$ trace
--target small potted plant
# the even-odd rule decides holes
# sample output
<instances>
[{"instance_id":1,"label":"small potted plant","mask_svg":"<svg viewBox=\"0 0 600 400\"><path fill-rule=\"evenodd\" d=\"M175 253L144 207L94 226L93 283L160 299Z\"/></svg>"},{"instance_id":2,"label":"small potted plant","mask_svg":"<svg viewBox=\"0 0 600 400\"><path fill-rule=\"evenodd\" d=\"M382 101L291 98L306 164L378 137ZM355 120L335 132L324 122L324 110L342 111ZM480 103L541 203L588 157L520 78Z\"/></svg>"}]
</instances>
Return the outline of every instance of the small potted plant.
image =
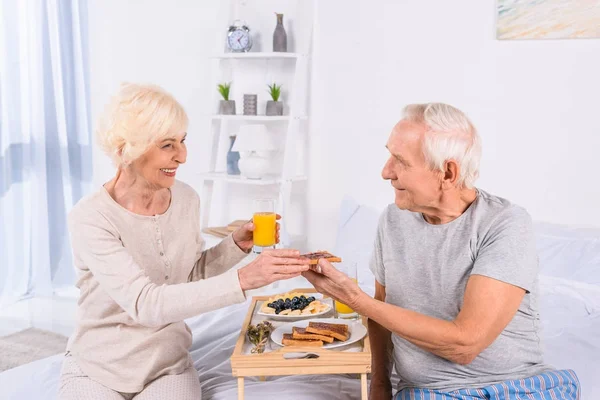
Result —
<instances>
[{"instance_id":1,"label":"small potted plant","mask_svg":"<svg viewBox=\"0 0 600 400\"><path fill-rule=\"evenodd\" d=\"M269 89L268 91L272 99L272 100L267 101L266 108L266 116L279 116L283 115L283 103L279 101L281 93L281 85L277 85L275 82L271 85L267 85Z\"/></svg>"},{"instance_id":2,"label":"small potted plant","mask_svg":"<svg viewBox=\"0 0 600 400\"><path fill-rule=\"evenodd\" d=\"M225 115L235 115L236 113L235 100L229 100L230 89L231 87L231 82L227 82L229 83L224 83L218 84L218 90L224 100L220 100L219 109L219 113Z\"/></svg>"}]
</instances>

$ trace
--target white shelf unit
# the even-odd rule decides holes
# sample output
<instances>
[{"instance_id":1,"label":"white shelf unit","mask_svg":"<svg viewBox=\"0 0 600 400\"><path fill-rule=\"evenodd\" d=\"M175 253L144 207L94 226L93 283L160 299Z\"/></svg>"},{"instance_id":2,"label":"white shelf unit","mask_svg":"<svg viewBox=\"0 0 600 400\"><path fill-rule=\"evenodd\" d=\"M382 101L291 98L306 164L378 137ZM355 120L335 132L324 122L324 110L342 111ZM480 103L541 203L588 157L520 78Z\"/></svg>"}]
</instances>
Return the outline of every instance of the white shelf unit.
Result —
<instances>
[{"instance_id":1,"label":"white shelf unit","mask_svg":"<svg viewBox=\"0 0 600 400\"><path fill-rule=\"evenodd\" d=\"M203 180L218 181L229 182L233 183L260 186L278 185L284 183L284 179L277 176L268 176L261 179L249 179L239 175L231 175L224 173L212 172L214 173L202 173L200 175ZM287 181L295 182L306 181L307 177L303 175L297 176L286 178Z\"/></svg>"},{"instance_id":2,"label":"white shelf unit","mask_svg":"<svg viewBox=\"0 0 600 400\"><path fill-rule=\"evenodd\" d=\"M216 114L209 116L213 119L221 120L242 121L268 122L275 121L288 121L293 119L300 120L306 120L308 116L293 116L289 115L277 116L255 115L245 115L241 114L235 115L222 115Z\"/></svg>"},{"instance_id":3,"label":"white shelf unit","mask_svg":"<svg viewBox=\"0 0 600 400\"><path fill-rule=\"evenodd\" d=\"M216 51L209 57L212 65L211 77L213 82L223 82L226 70L231 73L248 65L258 66L277 71L277 68L293 68L293 74L288 97L283 99L287 107L283 116L249 115L227 115L211 114L207 115L210 126L210 153L208 171L197 174L202 183L201 200L202 198L201 223L202 228L209 226L221 226L231 222L220 218L224 213L224 201L214 201L217 192L224 189L228 195L228 185L238 185L253 186L253 190L276 191L278 199L277 212L282 215L281 228L281 244L285 247L295 244L302 246L306 239L305 223L291 233L288 226L287 212L291 209L292 185L307 181L306 172L298 169L296 163L298 152L304 150L304 166L307 162L308 110L309 73L314 15L317 1L291 0L296 2L297 7L303 7L299 14L304 24L304 45L299 45L300 40L294 40L297 52L276 52L252 51L244 53L230 53L225 50L225 30L218 32L216 44ZM248 179L238 175L229 175L223 171L223 160L227 150L225 144L233 124L262 123L285 134L284 144L282 148L281 173L275 176L268 176L258 180ZM223 2L221 6L227 8L227 12L221 14L222 26L227 26L239 16L239 4L223 4L229 2ZM236 99L236 106L238 114L242 111L241 92ZM215 108L220 98L215 87L212 104ZM301 212L306 216L306 199L298 199L302 205ZM265 7L264 14L272 17L272 10ZM259 98L266 95L266 91L260 91ZM271 71L273 77L277 77L277 72ZM290 43L290 34L288 30L288 46ZM265 88L267 83L273 82L264 80ZM235 79L232 86L235 90Z\"/></svg>"},{"instance_id":4,"label":"white shelf unit","mask_svg":"<svg viewBox=\"0 0 600 400\"><path fill-rule=\"evenodd\" d=\"M297 53L269 52L243 52L241 53L229 53L215 54L210 58L217 59L293 59L302 57L306 57L306 54Z\"/></svg>"}]
</instances>

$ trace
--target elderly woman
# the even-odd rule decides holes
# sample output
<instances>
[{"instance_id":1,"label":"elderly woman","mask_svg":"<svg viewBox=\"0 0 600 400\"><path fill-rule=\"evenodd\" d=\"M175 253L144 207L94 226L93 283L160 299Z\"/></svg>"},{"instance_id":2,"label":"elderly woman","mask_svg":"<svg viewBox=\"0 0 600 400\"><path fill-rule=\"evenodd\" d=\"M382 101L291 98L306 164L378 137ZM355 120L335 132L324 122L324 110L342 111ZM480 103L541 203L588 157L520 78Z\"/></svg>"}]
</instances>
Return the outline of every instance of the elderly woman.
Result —
<instances>
[{"instance_id":1,"label":"elderly woman","mask_svg":"<svg viewBox=\"0 0 600 400\"><path fill-rule=\"evenodd\" d=\"M230 269L246 256L252 247L252 223L246 224L213 248L205 250L199 227L199 197L191 187L175 179L178 167L186 161L187 153L185 142L188 119L182 107L171 95L156 87L126 84L108 107L98 133L99 142L117 165L116 176L93 194L81 200L69 214L69 226L80 294L76 329L69 341L61 375L59 399L201 399L201 386L188 351L192 342L192 333L184 322L186 318L245 301L245 291L297 276L308 269L308 261L298 258L299 252L291 249L266 251L240 270Z\"/></svg>"}]
</instances>

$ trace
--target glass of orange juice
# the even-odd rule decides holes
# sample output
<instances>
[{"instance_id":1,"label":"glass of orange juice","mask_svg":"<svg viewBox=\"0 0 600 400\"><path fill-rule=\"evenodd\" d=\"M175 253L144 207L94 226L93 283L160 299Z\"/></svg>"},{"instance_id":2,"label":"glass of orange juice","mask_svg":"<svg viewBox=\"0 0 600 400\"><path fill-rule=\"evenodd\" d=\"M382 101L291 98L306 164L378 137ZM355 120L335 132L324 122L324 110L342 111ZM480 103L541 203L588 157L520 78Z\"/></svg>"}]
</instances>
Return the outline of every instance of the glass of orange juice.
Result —
<instances>
[{"instance_id":1,"label":"glass of orange juice","mask_svg":"<svg viewBox=\"0 0 600 400\"><path fill-rule=\"evenodd\" d=\"M254 215L253 216L254 231L253 232L254 252L259 254L266 248L275 248L276 240L276 224L275 201L272 199L258 199L253 202Z\"/></svg>"},{"instance_id":2,"label":"glass of orange juice","mask_svg":"<svg viewBox=\"0 0 600 400\"><path fill-rule=\"evenodd\" d=\"M352 308L345 304L336 300L335 303L335 313L337 318L350 319L358 319L358 314ZM357 282L357 261L347 261L339 264L338 269L342 272L346 274L349 278L355 282Z\"/></svg>"}]
</instances>

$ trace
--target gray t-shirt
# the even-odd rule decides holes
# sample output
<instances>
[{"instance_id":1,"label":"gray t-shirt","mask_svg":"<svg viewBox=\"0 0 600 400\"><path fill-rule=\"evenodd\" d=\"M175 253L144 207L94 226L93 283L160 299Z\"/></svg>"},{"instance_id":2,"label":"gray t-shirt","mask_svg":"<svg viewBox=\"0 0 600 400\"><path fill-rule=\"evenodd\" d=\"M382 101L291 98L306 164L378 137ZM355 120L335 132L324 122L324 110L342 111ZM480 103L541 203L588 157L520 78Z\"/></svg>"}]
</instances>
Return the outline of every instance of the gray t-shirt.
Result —
<instances>
[{"instance_id":1,"label":"gray t-shirt","mask_svg":"<svg viewBox=\"0 0 600 400\"><path fill-rule=\"evenodd\" d=\"M394 334L393 335L395 369L400 378L398 390L407 387L416 387L445 390L464 388L477 388L511 379L518 379L535 375L549 369L543 362L539 331L539 318L537 300L537 284L538 264L531 218L523 208L478 189L476 199L461 216L447 224L433 225L425 221L422 214L399 209L393 204L387 207L380 219L372 260L370 266L378 282L386 287L386 302L433 317L449 321L455 319L461 309L466 285L471 274L478 274L521 287L527 292L515 316L497 339L468 365L459 365L424 350Z\"/></svg>"}]
</instances>

